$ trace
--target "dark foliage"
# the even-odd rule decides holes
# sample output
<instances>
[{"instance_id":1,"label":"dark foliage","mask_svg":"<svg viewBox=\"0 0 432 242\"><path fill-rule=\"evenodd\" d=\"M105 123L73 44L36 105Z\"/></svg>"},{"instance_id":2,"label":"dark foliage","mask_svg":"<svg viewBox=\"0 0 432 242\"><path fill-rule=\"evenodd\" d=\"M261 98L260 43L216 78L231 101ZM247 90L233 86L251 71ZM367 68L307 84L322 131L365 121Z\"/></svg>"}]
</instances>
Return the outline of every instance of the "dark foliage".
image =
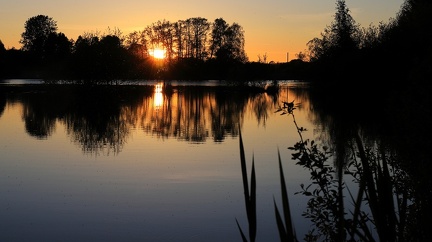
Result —
<instances>
[{"instance_id":1,"label":"dark foliage","mask_svg":"<svg viewBox=\"0 0 432 242\"><path fill-rule=\"evenodd\" d=\"M432 51L431 47L432 39L432 27L430 15L432 5L430 1L422 0L406 0L398 14L387 23L381 23L377 26L369 26L369 28L360 28L351 16L344 0L337 0L335 18L331 25L326 28L319 38L315 38L308 43L311 59L315 63L313 67L314 79L318 81L334 81L341 83L350 81L350 85L355 85L359 81L369 81L379 86L398 85L408 82L412 85L426 85L430 86L429 81L432 69Z\"/></svg>"}]
</instances>

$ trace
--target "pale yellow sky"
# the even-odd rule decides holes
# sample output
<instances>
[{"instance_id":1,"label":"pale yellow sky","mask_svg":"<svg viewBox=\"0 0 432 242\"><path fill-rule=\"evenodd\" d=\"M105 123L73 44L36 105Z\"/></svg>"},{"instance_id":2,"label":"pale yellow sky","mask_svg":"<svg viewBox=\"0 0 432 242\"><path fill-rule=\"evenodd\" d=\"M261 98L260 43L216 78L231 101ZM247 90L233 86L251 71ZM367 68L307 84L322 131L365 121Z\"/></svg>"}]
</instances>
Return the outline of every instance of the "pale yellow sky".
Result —
<instances>
[{"instance_id":1,"label":"pale yellow sky","mask_svg":"<svg viewBox=\"0 0 432 242\"><path fill-rule=\"evenodd\" d=\"M332 22L337 0L269 0L265 1L251 0L162 0L157 1L133 0L77 0L73 1L55 0L0 0L0 39L7 49L14 47L20 48L19 40L24 29L25 21L31 17L41 14L51 17L57 22L59 32L63 32L67 37L75 40L80 35L86 32L99 31L103 33L107 28L118 28L125 34L135 31L141 31L147 26L160 20L176 21L196 17L203 17L212 22L217 18L222 18L229 24L235 22L241 25L245 31L245 49L250 61L255 61L266 53L268 61L285 62L289 52L289 59L295 58L295 54L306 49L306 43L314 37L318 37L325 27ZM363 27L368 27L371 23L376 25L381 21L387 23L390 17L395 17L404 0L345 0L355 21Z\"/></svg>"}]
</instances>

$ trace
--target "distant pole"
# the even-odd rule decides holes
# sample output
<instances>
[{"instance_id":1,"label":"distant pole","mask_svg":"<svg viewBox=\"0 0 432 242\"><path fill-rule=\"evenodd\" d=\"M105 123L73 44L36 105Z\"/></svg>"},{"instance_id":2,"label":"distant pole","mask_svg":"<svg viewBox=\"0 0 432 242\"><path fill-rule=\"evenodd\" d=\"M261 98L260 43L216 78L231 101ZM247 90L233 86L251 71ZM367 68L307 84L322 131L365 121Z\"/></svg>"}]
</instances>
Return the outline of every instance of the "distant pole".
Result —
<instances>
[{"instance_id":1,"label":"distant pole","mask_svg":"<svg viewBox=\"0 0 432 242\"><path fill-rule=\"evenodd\" d=\"M287 52L286 55L286 62L289 62L289 52Z\"/></svg>"}]
</instances>

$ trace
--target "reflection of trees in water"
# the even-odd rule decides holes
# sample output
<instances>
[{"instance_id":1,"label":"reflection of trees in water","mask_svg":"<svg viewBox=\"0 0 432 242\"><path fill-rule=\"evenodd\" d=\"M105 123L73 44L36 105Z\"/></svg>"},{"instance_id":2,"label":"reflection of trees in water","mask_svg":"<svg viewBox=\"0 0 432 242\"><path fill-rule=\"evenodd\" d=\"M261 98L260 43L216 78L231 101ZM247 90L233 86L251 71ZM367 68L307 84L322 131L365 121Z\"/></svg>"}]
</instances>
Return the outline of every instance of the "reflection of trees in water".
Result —
<instances>
[{"instance_id":1,"label":"reflection of trees in water","mask_svg":"<svg viewBox=\"0 0 432 242\"><path fill-rule=\"evenodd\" d=\"M210 109L209 108L209 102L207 98L209 98L207 93L199 92L183 92L181 96L178 97L179 102L178 105L178 117L180 125L179 128L179 134L178 138L193 142L205 142L208 136L208 132L206 124L211 120L207 115L206 110Z\"/></svg>"},{"instance_id":2,"label":"reflection of trees in water","mask_svg":"<svg viewBox=\"0 0 432 242\"><path fill-rule=\"evenodd\" d=\"M111 150L115 154L121 151L128 135L130 127L126 121L121 119L122 115L110 115L104 116L104 114L97 111L94 111L97 113L79 117L75 116L68 116L64 119L67 129L68 134L70 135L73 141L77 142L81 145L84 152L109 154Z\"/></svg>"},{"instance_id":3,"label":"reflection of trees in water","mask_svg":"<svg viewBox=\"0 0 432 242\"><path fill-rule=\"evenodd\" d=\"M156 130L158 135L166 137L171 136L181 140L193 142L205 142L210 135L215 142L220 142L224 140L227 134L238 135L238 124L241 124L244 114L247 109L251 111L259 122L268 118L269 113L273 111L276 104L277 95L273 96L263 92L252 92L231 87L177 87L170 96L164 96L164 101L162 106L157 110L151 107L151 101L144 103L149 108L140 108L144 110L153 110L146 113L147 117L143 118L144 123L141 124L147 132L153 132Z\"/></svg>"},{"instance_id":4,"label":"reflection of trees in water","mask_svg":"<svg viewBox=\"0 0 432 242\"><path fill-rule=\"evenodd\" d=\"M59 107L56 102L52 102L49 94L43 93L35 92L27 93L20 98L24 103L28 103L30 105L24 105L22 117L25 123L25 127L28 134L39 139L45 139L49 137L55 130L55 125ZM41 97L41 94L45 95L45 97Z\"/></svg>"},{"instance_id":5,"label":"reflection of trees in water","mask_svg":"<svg viewBox=\"0 0 432 242\"><path fill-rule=\"evenodd\" d=\"M55 118L50 117L46 115L42 112L39 112L42 110L33 110L34 106L25 106L23 112L23 118L25 122L25 126L26 130L30 135L35 137L39 139L43 139L48 137L49 136L54 132L55 128L55 122L56 122Z\"/></svg>"},{"instance_id":6,"label":"reflection of trees in water","mask_svg":"<svg viewBox=\"0 0 432 242\"><path fill-rule=\"evenodd\" d=\"M275 103L271 102L269 102L268 97L265 93L258 95L254 98L249 101L251 101L252 111L257 118L258 123L261 124L261 121L264 126L265 126L269 115L269 112L272 111L271 109Z\"/></svg>"},{"instance_id":7,"label":"reflection of trees in water","mask_svg":"<svg viewBox=\"0 0 432 242\"><path fill-rule=\"evenodd\" d=\"M72 110L68 111L63 117L68 133L73 141L77 142L81 145L84 152L110 154L111 150L115 154L121 151L129 134L130 128L134 125L137 118L131 111L132 107L137 105L140 95L136 96L136 90L126 87L120 87L102 87L81 93L80 97L74 100ZM146 95L150 95L149 91L143 93ZM143 95L141 92L137 92L141 95Z\"/></svg>"},{"instance_id":8,"label":"reflection of trees in water","mask_svg":"<svg viewBox=\"0 0 432 242\"><path fill-rule=\"evenodd\" d=\"M280 89L279 100L274 100L275 104L276 102L278 106L281 101L288 102L295 102L297 110L304 110L302 109L308 110L310 109L309 98L309 90L307 86L298 85L296 86L288 86L281 88Z\"/></svg>"},{"instance_id":9,"label":"reflection of trees in water","mask_svg":"<svg viewBox=\"0 0 432 242\"><path fill-rule=\"evenodd\" d=\"M27 86L10 88L12 89L8 98L8 102L21 102L23 105L23 117L26 129L29 134L38 138L47 138L54 132L56 121L64 122L68 133L73 141L77 142L81 145L84 152L92 152L97 153L102 152L106 154L112 151L116 153L120 152L128 136L130 127L136 123L133 121L138 119L130 111L138 102L133 98L138 98L150 92L146 91L145 87L140 88L118 87L91 87L76 85L52 85L40 86Z\"/></svg>"},{"instance_id":10,"label":"reflection of trees in water","mask_svg":"<svg viewBox=\"0 0 432 242\"><path fill-rule=\"evenodd\" d=\"M0 119L5 109L6 105L6 94L2 91L0 91Z\"/></svg>"},{"instance_id":11,"label":"reflection of trees in water","mask_svg":"<svg viewBox=\"0 0 432 242\"><path fill-rule=\"evenodd\" d=\"M238 128L247 109L259 122L264 124L269 115L273 111L278 99L277 95L271 95L267 93L247 90L236 87L204 87L200 86L172 87L169 92L155 93L154 86L96 86L92 87L77 85L42 85L38 87L16 89L13 94L24 106L23 116L28 132L32 135L39 138L47 138L54 132L56 122L62 122L73 142L80 144L84 152L99 153L107 154L120 152L125 144L132 128L136 128L142 130L148 134L164 138L173 137L179 140L202 143L206 141L210 136L214 142L222 142L227 135L238 135ZM8 102L15 98L11 97Z\"/></svg>"},{"instance_id":12,"label":"reflection of trees in water","mask_svg":"<svg viewBox=\"0 0 432 242\"><path fill-rule=\"evenodd\" d=\"M176 87L173 92L168 95L164 94L162 105L158 107L153 106L154 100L143 99L142 105L137 107L137 112L141 119L139 122L140 127L148 133L157 135L161 137L174 137L178 139L193 142L205 142L210 135L214 141L223 141L227 133L235 135L237 132L235 128L236 124L240 123L240 118L246 106L248 99L251 98L247 92L235 92L229 89L201 87Z\"/></svg>"},{"instance_id":13,"label":"reflection of trees in water","mask_svg":"<svg viewBox=\"0 0 432 242\"><path fill-rule=\"evenodd\" d=\"M214 98L210 105L209 115L211 119L211 124L213 139L214 141L219 142L223 141L226 136L226 134L230 134L234 136L238 135L238 125L241 124L248 100L251 98L253 99L256 96L240 92L219 90L215 94Z\"/></svg>"}]
</instances>

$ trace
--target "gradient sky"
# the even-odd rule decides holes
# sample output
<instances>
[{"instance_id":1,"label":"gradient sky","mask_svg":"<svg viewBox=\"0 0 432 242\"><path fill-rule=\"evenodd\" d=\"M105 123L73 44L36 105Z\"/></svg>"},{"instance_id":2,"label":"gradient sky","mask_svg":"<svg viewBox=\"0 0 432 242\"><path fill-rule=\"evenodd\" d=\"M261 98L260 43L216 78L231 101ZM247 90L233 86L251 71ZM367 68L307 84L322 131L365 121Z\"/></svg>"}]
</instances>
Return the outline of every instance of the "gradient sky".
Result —
<instances>
[{"instance_id":1,"label":"gradient sky","mask_svg":"<svg viewBox=\"0 0 432 242\"><path fill-rule=\"evenodd\" d=\"M268 61L285 62L289 52L289 59L293 59L298 52L306 50L306 43L313 38L319 36L326 26L331 24L335 12L336 0L191 0L70 0L0 0L0 39L7 49L14 47L20 48L19 40L24 29L24 24L29 18L40 14L52 17L57 23L59 32L63 32L67 37L76 40L78 36L86 32L93 32L98 31L102 33L109 28L118 28L125 34L135 31L140 31L149 25L160 20L166 20L174 22L194 17L206 18L209 22L213 22L216 18L223 18L227 23L231 24L235 22L242 26L245 31L245 49L250 61L257 61L258 55L262 56L266 53ZM395 17L404 0L345 0L354 20L363 27L367 27L371 24L378 25L379 22L388 22L389 18Z\"/></svg>"}]
</instances>

